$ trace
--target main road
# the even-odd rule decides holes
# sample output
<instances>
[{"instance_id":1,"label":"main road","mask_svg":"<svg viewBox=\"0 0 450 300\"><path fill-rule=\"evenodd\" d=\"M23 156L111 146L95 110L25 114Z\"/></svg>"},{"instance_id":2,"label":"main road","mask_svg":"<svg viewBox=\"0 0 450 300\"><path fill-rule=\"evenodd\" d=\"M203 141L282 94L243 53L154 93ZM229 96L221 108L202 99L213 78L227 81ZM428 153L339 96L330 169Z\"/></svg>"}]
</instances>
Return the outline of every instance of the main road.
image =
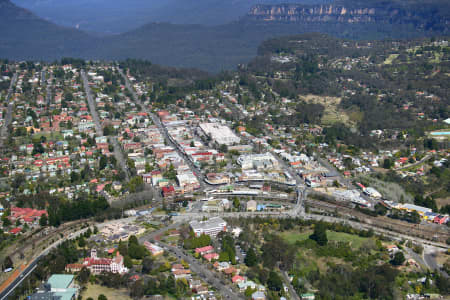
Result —
<instances>
[{"instance_id":1,"label":"main road","mask_svg":"<svg viewBox=\"0 0 450 300\"><path fill-rule=\"evenodd\" d=\"M31 260L29 264L26 266L24 270L20 271L19 276L14 279L4 290L0 292L0 300L6 299L22 282L24 280L32 273L37 266L38 262L43 258L50 253L50 251L58 246L68 239L72 239L84 233L89 227L87 227L70 234L65 237L58 240L49 246L44 250L37 256Z\"/></svg>"},{"instance_id":2,"label":"main road","mask_svg":"<svg viewBox=\"0 0 450 300\"><path fill-rule=\"evenodd\" d=\"M129 90L132 95L134 101L141 106L144 111L150 116L153 122L157 127L160 132L163 136L168 145L172 146L188 165L196 177L200 185L200 189L202 192L207 184L204 179L205 179L200 169L194 165L188 156L184 152L175 140L171 136L168 132L165 126L156 115L149 110L146 106L142 104L138 97L127 76L123 72L119 67L118 71L124 80L126 88Z\"/></svg>"}]
</instances>

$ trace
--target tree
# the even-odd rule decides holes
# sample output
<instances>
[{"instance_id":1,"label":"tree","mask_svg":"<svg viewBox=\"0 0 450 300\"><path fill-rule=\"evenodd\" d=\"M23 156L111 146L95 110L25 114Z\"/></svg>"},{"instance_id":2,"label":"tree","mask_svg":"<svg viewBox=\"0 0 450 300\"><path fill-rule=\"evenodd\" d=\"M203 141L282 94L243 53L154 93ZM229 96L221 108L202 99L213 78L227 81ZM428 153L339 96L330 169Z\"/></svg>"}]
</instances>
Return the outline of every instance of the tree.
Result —
<instances>
[{"instance_id":1,"label":"tree","mask_svg":"<svg viewBox=\"0 0 450 300\"><path fill-rule=\"evenodd\" d=\"M255 289L253 289L249 286L248 286L245 291L244 293L247 298L251 298L252 294L257 290Z\"/></svg>"},{"instance_id":2,"label":"tree","mask_svg":"<svg viewBox=\"0 0 450 300\"><path fill-rule=\"evenodd\" d=\"M7 227L11 225L11 221L5 216L3 218L2 216L2 221L3 227Z\"/></svg>"},{"instance_id":3,"label":"tree","mask_svg":"<svg viewBox=\"0 0 450 300\"><path fill-rule=\"evenodd\" d=\"M43 214L40 219L39 222L40 226L43 227L47 225L48 219L46 214Z\"/></svg>"},{"instance_id":4,"label":"tree","mask_svg":"<svg viewBox=\"0 0 450 300\"><path fill-rule=\"evenodd\" d=\"M403 264L405 262L405 258L403 252L399 251L396 253L395 253L394 257L391 261L391 264L395 266L399 266Z\"/></svg>"},{"instance_id":5,"label":"tree","mask_svg":"<svg viewBox=\"0 0 450 300\"><path fill-rule=\"evenodd\" d=\"M171 273L171 275L169 275L166 281L166 286L167 290L170 294L175 295L176 293L176 282L174 277Z\"/></svg>"},{"instance_id":6,"label":"tree","mask_svg":"<svg viewBox=\"0 0 450 300\"><path fill-rule=\"evenodd\" d=\"M233 206L238 209L240 206L240 201L236 196L233 200Z\"/></svg>"},{"instance_id":7,"label":"tree","mask_svg":"<svg viewBox=\"0 0 450 300\"><path fill-rule=\"evenodd\" d=\"M154 259L150 256L145 256L142 262L142 272L148 274L152 271L154 262Z\"/></svg>"},{"instance_id":8,"label":"tree","mask_svg":"<svg viewBox=\"0 0 450 300\"><path fill-rule=\"evenodd\" d=\"M130 245L129 244L128 252L129 256L134 259L142 259L147 253L147 251L145 247L138 244L134 244L134 243Z\"/></svg>"},{"instance_id":9,"label":"tree","mask_svg":"<svg viewBox=\"0 0 450 300\"><path fill-rule=\"evenodd\" d=\"M322 246L326 245L328 241L326 231L326 226L324 223L320 222L315 225L313 234L309 236L310 239L316 241L318 245Z\"/></svg>"},{"instance_id":10,"label":"tree","mask_svg":"<svg viewBox=\"0 0 450 300\"><path fill-rule=\"evenodd\" d=\"M2 266L2 270L5 270L9 268L13 268L13 266L14 266L11 258L9 257L11 256L7 256L4 260Z\"/></svg>"},{"instance_id":11,"label":"tree","mask_svg":"<svg viewBox=\"0 0 450 300\"><path fill-rule=\"evenodd\" d=\"M90 270L88 268L84 267L80 270L80 271L77 277L77 280L82 283L85 284L87 283L90 277Z\"/></svg>"},{"instance_id":12,"label":"tree","mask_svg":"<svg viewBox=\"0 0 450 300\"><path fill-rule=\"evenodd\" d=\"M249 267L255 266L257 264L258 260L257 256L256 255L255 250L251 246L248 250L247 254L244 260L245 264Z\"/></svg>"},{"instance_id":13,"label":"tree","mask_svg":"<svg viewBox=\"0 0 450 300\"><path fill-rule=\"evenodd\" d=\"M71 181L73 183L78 182L80 179L80 174L78 172L72 171L70 175Z\"/></svg>"},{"instance_id":14,"label":"tree","mask_svg":"<svg viewBox=\"0 0 450 300\"><path fill-rule=\"evenodd\" d=\"M99 169L101 170L105 169L105 166L106 168L108 162L108 158L104 155L102 155L100 159L99 165Z\"/></svg>"},{"instance_id":15,"label":"tree","mask_svg":"<svg viewBox=\"0 0 450 300\"><path fill-rule=\"evenodd\" d=\"M131 258L127 255L125 256L124 257L124 263L125 267L130 268L134 267L133 266L133 264Z\"/></svg>"},{"instance_id":16,"label":"tree","mask_svg":"<svg viewBox=\"0 0 450 300\"><path fill-rule=\"evenodd\" d=\"M144 286L141 280L137 280L139 281L134 282L131 287L130 290L130 295L132 298L139 299L143 297L145 291Z\"/></svg>"},{"instance_id":17,"label":"tree","mask_svg":"<svg viewBox=\"0 0 450 300\"><path fill-rule=\"evenodd\" d=\"M218 260L221 262L229 262L230 260L230 258L228 252L224 251L220 253Z\"/></svg>"},{"instance_id":18,"label":"tree","mask_svg":"<svg viewBox=\"0 0 450 300\"><path fill-rule=\"evenodd\" d=\"M387 159L384 159L383 164L383 168L388 169L390 169L392 166L392 162L389 158L385 158Z\"/></svg>"},{"instance_id":19,"label":"tree","mask_svg":"<svg viewBox=\"0 0 450 300\"><path fill-rule=\"evenodd\" d=\"M86 245L86 241L84 237L82 235L78 240L78 245L80 248L84 248Z\"/></svg>"},{"instance_id":20,"label":"tree","mask_svg":"<svg viewBox=\"0 0 450 300\"><path fill-rule=\"evenodd\" d=\"M183 295L188 291L189 285L186 279L184 278L183 278L176 281L176 292L177 298L182 298Z\"/></svg>"},{"instance_id":21,"label":"tree","mask_svg":"<svg viewBox=\"0 0 450 300\"><path fill-rule=\"evenodd\" d=\"M139 245L139 243L136 236L135 235L131 235L128 240L128 247L129 247L133 244Z\"/></svg>"},{"instance_id":22,"label":"tree","mask_svg":"<svg viewBox=\"0 0 450 300\"><path fill-rule=\"evenodd\" d=\"M109 300L107 298L104 294L100 294L97 299L98 300Z\"/></svg>"},{"instance_id":23,"label":"tree","mask_svg":"<svg viewBox=\"0 0 450 300\"><path fill-rule=\"evenodd\" d=\"M268 282L267 283L270 290L275 291L280 291L282 288L282 281L280 277L275 271L271 271L269 274Z\"/></svg>"}]
</instances>

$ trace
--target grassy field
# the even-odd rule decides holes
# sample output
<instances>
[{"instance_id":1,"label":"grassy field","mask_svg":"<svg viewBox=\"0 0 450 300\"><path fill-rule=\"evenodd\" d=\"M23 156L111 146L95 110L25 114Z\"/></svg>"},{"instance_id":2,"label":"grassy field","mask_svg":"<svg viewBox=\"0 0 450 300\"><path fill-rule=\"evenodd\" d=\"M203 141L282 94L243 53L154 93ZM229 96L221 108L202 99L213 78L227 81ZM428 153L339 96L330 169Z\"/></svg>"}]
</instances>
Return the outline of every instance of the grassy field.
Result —
<instances>
[{"instance_id":1,"label":"grassy field","mask_svg":"<svg viewBox=\"0 0 450 300\"><path fill-rule=\"evenodd\" d=\"M400 55L398 54L391 54L384 62L385 65L389 65L393 63L392 62Z\"/></svg>"},{"instance_id":2,"label":"grassy field","mask_svg":"<svg viewBox=\"0 0 450 300\"><path fill-rule=\"evenodd\" d=\"M41 132L33 134L32 138L35 139L39 139L43 136L44 136L48 139L47 140L57 141L58 140L63 140L63 136L59 133L53 132L49 133L51 132L44 133Z\"/></svg>"},{"instance_id":3,"label":"grassy field","mask_svg":"<svg viewBox=\"0 0 450 300\"><path fill-rule=\"evenodd\" d=\"M360 248L363 243L368 239L366 238L355 235L327 230L327 236L329 241L341 241L350 243L351 247L356 249ZM312 229L311 231L301 232L301 233L293 231L287 231L282 233L281 235L287 242L292 244L298 241L306 240L312 233Z\"/></svg>"},{"instance_id":4,"label":"grassy field","mask_svg":"<svg viewBox=\"0 0 450 300\"><path fill-rule=\"evenodd\" d=\"M338 107L342 99L339 97L326 97L314 95L307 95L305 96L301 96L301 99L308 103L320 104L324 106L324 113L322 119L322 123L329 125L331 125L338 122L342 122L347 123L351 121L345 112Z\"/></svg>"},{"instance_id":5,"label":"grassy field","mask_svg":"<svg viewBox=\"0 0 450 300\"><path fill-rule=\"evenodd\" d=\"M106 295L107 299L128 300L133 300L128 295L127 291L124 289L113 289L98 285L88 284L87 289L82 293L83 299L86 299L90 297L94 299L97 299L100 294Z\"/></svg>"}]
</instances>

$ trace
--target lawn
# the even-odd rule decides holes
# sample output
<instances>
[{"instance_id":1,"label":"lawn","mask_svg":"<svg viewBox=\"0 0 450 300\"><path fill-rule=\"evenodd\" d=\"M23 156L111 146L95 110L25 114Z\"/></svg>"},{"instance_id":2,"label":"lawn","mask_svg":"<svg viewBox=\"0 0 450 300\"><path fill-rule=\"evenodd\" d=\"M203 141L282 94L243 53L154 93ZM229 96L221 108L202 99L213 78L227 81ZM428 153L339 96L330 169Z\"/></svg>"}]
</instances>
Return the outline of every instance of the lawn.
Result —
<instances>
[{"instance_id":1,"label":"lawn","mask_svg":"<svg viewBox=\"0 0 450 300\"><path fill-rule=\"evenodd\" d=\"M361 237L357 235L355 235L327 230L327 236L329 241L338 241L349 242L352 247L357 249L361 247L361 246L368 238ZM292 244L296 242L306 240L312 233L312 229L311 231L301 232L301 233L293 231L287 231L282 233L281 235L288 243Z\"/></svg>"},{"instance_id":2,"label":"lawn","mask_svg":"<svg viewBox=\"0 0 450 300\"><path fill-rule=\"evenodd\" d=\"M388 58L385 60L383 64L388 65L392 64L392 62L400 55L398 54L390 54Z\"/></svg>"},{"instance_id":3,"label":"lawn","mask_svg":"<svg viewBox=\"0 0 450 300\"><path fill-rule=\"evenodd\" d=\"M298 241L302 241L308 239L308 238L312 233L312 231L308 231L300 233L299 232L291 231L285 231L284 233L283 231L281 235L284 240L286 240L289 244L293 244Z\"/></svg>"},{"instance_id":4,"label":"lawn","mask_svg":"<svg viewBox=\"0 0 450 300\"><path fill-rule=\"evenodd\" d=\"M105 295L108 299L129 300L133 300L128 295L127 291L124 289L114 289L95 284L88 284L87 289L82 293L83 299L86 299L90 297L96 300L100 294L101 294Z\"/></svg>"},{"instance_id":5,"label":"lawn","mask_svg":"<svg viewBox=\"0 0 450 300\"><path fill-rule=\"evenodd\" d=\"M63 136L59 133L54 132L50 133L44 133L41 132L33 134L32 138L38 140L36 139L40 139L43 135L44 136L48 139L47 140L57 141L58 140L62 140L63 138Z\"/></svg>"},{"instance_id":6,"label":"lawn","mask_svg":"<svg viewBox=\"0 0 450 300\"><path fill-rule=\"evenodd\" d=\"M340 109L339 110L339 105L342 99L339 97L324 97L313 95L307 95L301 97L305 102L311 103L320 104L324 106L324 113L322 118L322 122L329 125L335 124L337 122L351 123L351 121L346 113Z\"/></svg>"}]
</instances>

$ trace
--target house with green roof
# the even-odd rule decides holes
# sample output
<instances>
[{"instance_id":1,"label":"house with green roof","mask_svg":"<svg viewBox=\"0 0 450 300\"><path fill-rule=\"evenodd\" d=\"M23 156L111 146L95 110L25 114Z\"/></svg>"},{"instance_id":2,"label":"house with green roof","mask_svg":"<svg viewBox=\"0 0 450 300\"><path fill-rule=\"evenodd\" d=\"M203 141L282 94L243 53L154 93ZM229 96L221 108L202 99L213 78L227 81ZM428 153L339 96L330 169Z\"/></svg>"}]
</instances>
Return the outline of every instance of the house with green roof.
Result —
<instances>
[{"instance_id":1,"label":"house with green roof","mask_svg":"<svg viewBox=\"0 0 450 300\"><path fill-rule=\"evenodd\" d=\"M72 300L76 299L78 293L79 287L75 284L74 279L74 275L60 274L53 274L43 286L35 293L28 298L31 300Z\"/></svg>"}]
</instances>

